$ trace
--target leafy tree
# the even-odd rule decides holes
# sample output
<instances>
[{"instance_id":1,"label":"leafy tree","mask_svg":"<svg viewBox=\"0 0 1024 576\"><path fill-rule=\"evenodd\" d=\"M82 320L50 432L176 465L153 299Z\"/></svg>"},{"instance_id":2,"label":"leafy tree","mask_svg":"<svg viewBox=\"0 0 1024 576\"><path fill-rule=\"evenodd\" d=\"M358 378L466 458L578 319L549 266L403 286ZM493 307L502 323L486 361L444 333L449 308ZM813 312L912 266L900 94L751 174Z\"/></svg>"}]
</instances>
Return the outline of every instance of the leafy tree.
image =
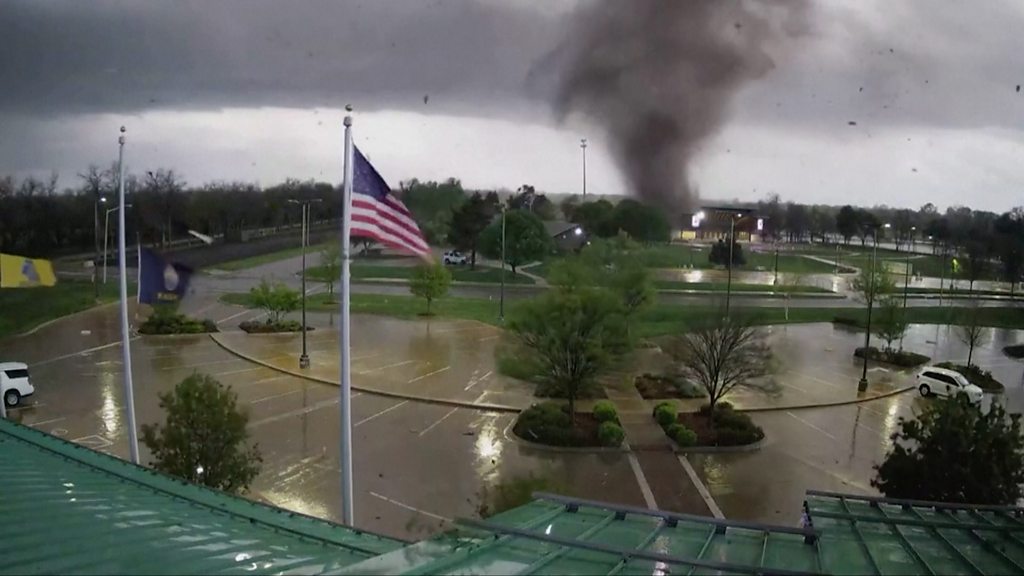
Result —
<instances>
[{"instance_id":1,"label":"leafy tree","mask_svg":"<svg viewBox=\"0 0 1024 576\"><path fill-rule=\"evenodd\" d=\"M875 266L868 265L863 267L851 283L852 288L866 305L872 306L880 296L892 293L895 289L895 282L891 275L878 267L876 262Z\"/></svg>"},{"instance_id":2,"label":"leafy tree","mask_svg":"<svg viewBox=\"0 0 1024 576\"><path fill-rule=\"evenodd\" d=\"M892 352L892 342L899 340L904 336L908 326L900 299L894 296L890 295L881 299L877 317L873 325L875 335L886 342L886 350Z\"/></svg>"},{"instance_id":3,"label":"leafy tree","mask_svg":"<svg viewBox=\"0 0 1024 576\"><path fill-rule=\"evenodd\" d=\"M881 227L881 223L876 215L864 209L857 209L857 232L860 238L862 246L864 246L868 237L877 240L878 229Z\"/></svg>"},{"instance_id":4,"label":"leafy tree","mask_svg":"<svg viewBox=\"0 0 1024 576\"><path fill-rule=\"evenodd\" d=\"M645 205L635 200L625 199L616 205L611 216L611 224L616 231L623 231L635 240L646 243L661 242L666 242L670 241L671 227L663 211Z\"/></svg>"},{"instance_id":5,"label":"leafy tree","mask_svg":"<svg viewBox=\"0 0 1024 576\"><path fill-rule=\"evenodd\" d=\"M612 220L612 216L615 210L615 206L607 200L602 199L591 202L584 202L575 209L570 220L574 223L580 224L589 235L607 238L615 236L618 231Z\"/></svg>"},{"instance_id":6,"label":"leafy tree","mask_svg":"<svg viewBox=\"0 0 1024 576\"><path fill-rule=\"evenodd\" d=\"M708 258L710 263L714 265L720 265L730 267L730 253L728 245L723 240L718 240L710 249ZM745 258L742 247L739 243L734 241L731 255L732 257L731 265L736 265L741 266L745 264Z\"/></svg>"},{"instance_id":7,"label":"leafy tree","mask_svg":"<svg viewBox=\"0 0 1024 576\"><path fill-rule=\"evenodd\" d=\"M634 259L626 257L620 257L607 277L607 286L617 297L621 306L626 326L627 336L630 331L630 320L637 311L654 303L656 292L650 270Z\"/></svg>"},{"instance_id":8,"label":"leafy tree","mask_svg":"<svg viewBox=\"0 0 1024 576\"><path fill-rule=\"evenodd\" d=\"M986 412L972 403L965 394L958 394L956 398L930 403L915 421L899 417L898 429L891 437L893 448L882 464L876 467L876 476L870 483L887 497L945 502L1002 505L1013 505L1021 498L1024 481L1024 431L1021 427L1021 414L1008 414L1000 403L994 401Z\"/></svg>"},{"instance_id":9,"label":"leafy tree","mask_svg":"<svg viewBox=\"0 0 1024 576\"><path fill-rule=\"evenodd\" d=\"M994 242L999 261L1002 265L1002 279L1010 284L1011 295L1024 272L1024 219L1018 216L1024 215L1024 211L1016 210L1000 216L995 223L996 238Z\"/></svg>"},{"instance_id":10,"label":"leafy tree","mask_svg":"<svg viewBox=\"0 0 1024 576\"><path fill-rule=\"evenodd\" d=\"M859 229L859 221L857 212L851 205L845 205L838 212L836 218L836 224L837 230L843 238L845 244L849 244L851 238L856 235Z\"/></svg>"},{"instance_id":11,"label":"leafy tree","mask_svg":"<svg viewBox=\"0 0 1024 576\"><path fill-rule=\"evenodd\" d=\"M809 228L810 222L806 206L792 202L787 205L785 222L790 242L801 241Z\"/></svg>"},{"instance_id":12,"label":"leafy tree","mask_svg":"<svg viewBox=\"0 0 1024 576\"><path fill-rule=\"evenodd\" d=\"M981 307L975 302L973 302L961 312L958 319L958 323L955 329L955 333L960 341L969 348L967 363L970 368L973 358L973 350L987 339L989 330L982 324L981 313Z\"/></svg>"},{"instance_id":13,"label":"leafy tree","mask_svg":"<svg viewBox=\"0 0 1024 576\"><path fill-rule=\"evenodd\" d=\"M895 233L896 247L898 252L901 243L905 244L909 244L913 233L914 221L914 213L908 209L900 209L895 212L892 225Z\"/></svg>"},{"instance_id":14,"label":"leafy tree","mask_svg":"<svg viewBox=\"0 0 1024 576\"><path fill-rule=\"evenodd\" d=\"M264 279L259 284L250 289L250 296L253 306L266 311L271 322L278 323L285 314L295 311L301 304L301 296L298 291L290 289L283 283L271 283Z\"/></svg>"},{"instance_id":15,"label":"leafy tree","mask_svg":"<svg viewBox=\"0 0 1024 576\"><path fill-rule=\"evenodd\" d=\"M575 195L566 197L562 200L559 206L562 216L566 221L575 223L575 212L578 208L580 204L580 199Z\"/></svg>"},{"instance_id":16,"label":"leafy tree","mask_svg":"<svg viewBox=\"0 0 1024 576\"><path fill-rule=\"evenodd\" d=\"M779 194L775 193L770 193L762 200L758 202L758 213L764 216L764 224L765 228L764 232L765 238L770 237L778 241L782 230L785 228L785 214L781 206Z\"/></svg>"},{"instance_id":17,"label":"leafy tree","mask_svg":"<svg viewBox=\"0 0 1024 576\"><path fill-rule=\"evenodd\" d=\"M320 253L320 267L327 285L329 294L333 294L334 282L339 279L342 265L342 256L340 243L329 243Z\"/></svg>"},{"instance_id":18,"label":"leafy tree","mask_svg":"<svg viewBox=\"0 0 1024 576\"><path fill-rule=\"evenodd\" d=\"M426 315L431 315L431 304L434 299L441 298L447 294L452 280L451 273L440 263L424 263L415 268L410 280L410 292L415 296L425 298L427 305Z\"/></svg>"},{"instance_id":19,"label":"leafy tree","mask_svg":"<svg viewBox=\"0 0 1024 576\"><path fill-rule=\"evenodd\" d=\"M542 380L563 393L568 400L570 416L575 424L575 408L577 398L594 384L598 375L624 347L623 332L619 307L612 296L603 290L581 288L573 291L555 290L521 304L509 325L511 332L529 356L529 360L541 368Z\"/></svg>"},{"instance_id":20,"label":"leafy tree","mask_svg":"<svg viewBox=\"0 0 1024 576\"><path fill-rule=\"evenodd\" d=\"M719 317L705 324L697 326L689 332L678 337L668 348L669 353L679 365L682 374L705 390L709 398L709 414L713 414L717 403L726 395L738 386L758 386L756 380L768 375L771 352L762 332L740 316Z\"/></svg>"},{"instance_id":21,"label":"leafy tree","mask_svg":"<svg viewBox=\"0 0 1024 576\"><path fill-rule=\"evenodd\" d=\"M484 197L477 191L453 213L448 239L451 244L460 250L470 253L470 270L475 269L476 256L481 234L492 221L498 209L498 202L497 195L493 192Z\"/></svg>"},{"instance_id":22,"label":"leafy tree","mask_svg":"<svg viewBox=\"0 0 1024 576\"><path fill-rule=\"evenodd\" d=\"M550 284L563 291L572 292L585 288L593 287L596 282L595 277L604 274L602 270L591 261L579 256L569 256L555 261L551 266L548 278Z\"/></svg>"},{"instance_id":23,"label":"leafy tree","mask_svg":"<svg viewBox=\"0 0 1024 576\"><path fill-rule=\"evenodd\" d=\"M231 493L244 492L259 473L262 460L258 446L248 446L248 415L237 407L237 394L209 375L195 373L181 381L172 391L159 394L160 406L167 414L164 424L143 424L142 439L154 458L150 464L157 470L196 483Z\"/></svg>"},{"instance_id":24,"label":"leafy tree","mask_svg":"<svg viewBox=\"0 0 1024 576\"><path fill-rule=\"evenodd\" d=\"M414 217L429 243L436 244L448 237L453 211L460 207L466 200L465 192L460 181L454 177L442 182L423 182L413 179L401 184L402 200Z\"/></svg>"},{"instance_id":25,"label":"leafy tree","mask_svg":"<svg viewBox=\"0 0 1024 576\"><path fill-rule=\"evenodd\" d=\"M554 242L547 233L541 220L533 213L516 210L505 212L505 262L509 264L514 275L518 266L541 259L551 251ZM499 260L502 256L502 245L501 218L498 218L483 231L480 241L480 251L489 258Z\"/></svg>"},{"instance_id":26,"label":"leafy tree","mask_svg":"<svg viewBox=\"0 0 1024 576\"><path fill-rule=\"evenodd\" d=\"M969 290L973 292L973 285L977 280L982 278L987 272L989 264L989 245L990 241L986 238L987 234L981 231L977 230L971 234L971 239L967 241L964 248L962 269L964 276L969 282Z\"/></svg>"}]
</instances>

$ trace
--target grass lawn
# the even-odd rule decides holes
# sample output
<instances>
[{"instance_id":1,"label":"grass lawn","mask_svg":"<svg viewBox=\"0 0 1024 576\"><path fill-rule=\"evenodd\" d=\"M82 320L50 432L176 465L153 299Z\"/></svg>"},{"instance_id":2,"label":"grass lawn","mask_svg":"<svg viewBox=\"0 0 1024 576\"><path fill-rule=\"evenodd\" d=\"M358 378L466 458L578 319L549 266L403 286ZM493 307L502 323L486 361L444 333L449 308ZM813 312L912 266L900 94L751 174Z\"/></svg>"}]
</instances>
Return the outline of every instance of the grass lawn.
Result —
<instances>
[{"instance_id":1,"label":"grass lawn","mask_svg":"<svg viewBox=\"0 0 1024 576\"><path fill-rule=\"evenodd\" d=\"M95 306L94 289L91 282L60 280L55 287L8 289L0 290L0 338L25 332L42 323ZM119 295L119 286L117 282L110 282L106 285L100 284L100 302L105 303L117 300ZM135 287L129 284L129 294L134 295L136 291Z\"/></svg>"},{"instance_id":2,"label":"grass lawn","mask_svg":"<svg viewBox=\"0 0 1024 576\"><path fill-rule=\"evenodd\" d=\"M230 261L210 266L209 268L226 271L235 271L247 269L266 264L298 256L303 252L301 246L260 255ZM307 255L307 263L311 257L318 262L320 252L328 245L326 243L306 247Z\"/></svg>"},{"instance_id":3,"label":"grass lawn","mask_svg":"<svg viewBox=\"0 0 1024 576\"><path fill-rule=\"evenodd\" d=\"M831 291L816 286L796 285L785 285L775 286L763 284L747 284L734 282L731 288L733 292L769 292L773 291L787 293L831 293ZM690 282L658 280L653 282L657 289L678 290L698 290L726 292L727 283L721 282Z\"/></svg>"},{"instance_id":4,"label":"grass lawn","mask_svg":"<svg viewBox=\"0 0 1024 576\"><path fill-rule=\"evenodd\" d=\"M396 266L365 264L356 262L352 264L350 268L353 279L381 278L396 279L408 279L412 276L413 266ZM501 282L501 269L479 265L475 270L470 270L468 266L448 267L454 281L465 282L476 282L497 284ZM505 271L505 282L509 284L534 284L533 279L520 274L513 275L509 269ZM318 266L307 269L308 279L323 281L324 277L324 269Z\"/></svg>"},{"instance_id":5,"label":"grass lawn","mask_svg":"<svg viewBox=\"0 0 1024 576\"><path fill-rule=\"evenodd\" d=\"M975 289L973 293L966 289L960 288L952 291L948 285L941 291L944 296L954 295L962 297L967 297L971 295L982 296L1010 296L1009 290L987 290ZM928 295L938 295L940 292L938 288L909 287L906 292L911 295L919 295L923 294ZM902 283L897 282L896 294L901 294L903 291ZM1014 297L1024 297L1020 290L1014 292Z\"/></svg>"},{"instance_id":6,"label":"grass lawn","mask_svg":"<svg viewBox=\"0 0 1024 576\"><path fill-rule=\"evenodd\" d=\"M631 322L633 334L642 337L651 337L681 332L689 324L706 320L720 314L722 309L716 306L686 306L658 304L637 314ZM371 294L352 294L352 312L384 315L409 319L418 318L427 309L424 300L410 296L390 296ZM488 324L499 325L497 300L447 297L433 302L432 311L440 317L478 320ZM790 308L788 323L829 322L838 317L848 319L850 323L863 325L867 314L864 309L823 307L819 308ZM982 308L980 312L981 322L988 326L1019 329L1024 328L1024 309ZM963 308L908 307L908 322L924 324L948 324L957 317ZM745 308L734 305L735 314L746 313L755 324L787 324L784 308ZM307 299L307 310L332 311L337 310L336 295L332 298L325 294L315 294ZM249 305L249 296L245 293L224 294L222 301L234 304ZM514 313L515 303L507 306L506 314Z\"/></svg>"}]
</instances>

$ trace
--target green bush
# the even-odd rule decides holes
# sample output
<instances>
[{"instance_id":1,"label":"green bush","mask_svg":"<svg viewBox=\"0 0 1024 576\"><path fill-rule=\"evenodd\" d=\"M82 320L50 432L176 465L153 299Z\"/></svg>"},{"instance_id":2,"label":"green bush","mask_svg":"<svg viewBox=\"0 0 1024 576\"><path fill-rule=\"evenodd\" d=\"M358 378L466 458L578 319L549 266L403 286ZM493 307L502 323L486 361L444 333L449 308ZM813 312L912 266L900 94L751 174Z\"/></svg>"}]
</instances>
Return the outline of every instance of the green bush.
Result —
<instances>
[{"instance_id":1,"label":"green bush","mask_svg":"<svg viewBox=\"0 0 1024 576\"><path fill-rule=\"evenodd\" d=\"M663 404L660 404L656 407L654 415L656 420L661 427L665 428L671 425L677 421L677 413L675 408L672 404L667 403Z\"/></svg>"},{"instance_id":2,"label":"green bush","mask_svg":"<svg viewBox=\"0 0 1024 576\"><path fill-rule=\"evenodd\" d=\"M887 363L902 367L915 367L928 362L930 357L905 350L901 351L891 350L881 350L875 347L869 347L868 357L873 360ZM864 358L864 347L859 347L855 349L854 356L860 358Z\"/></svg>"},{"instance_id":3,"label":"green bush","mask_svg":"<svg viewBox=\"0 0 1024 576\"><path fill-rule=\"evenodd\" d=\"M681 447L689 447L695 445L697 441L697 436L696 432L685 427L686 426L679 425L671 436L674 441Z\"/></svg>"},{"instance_id":4,"label":"green bush","mask_svg":"<svg viewBox=\"0 0 1024 576\"><path fill-rule=\"evenodd\" d=\"M616 422L618 421L616 408L612 402L608 401L600 401L594 404L593 413L594 417L600 422Z\"/></svg>"},{"instance_id":5,"label":"green bush","mask_svg":"<svg viewBox=\"0 0 1024 576\"><path fill-rule=\"evenodd\" d=\"M735 411L733 406L729 401L718 401L715 407L716 413ZM698 413L701 415L706 417L710 412L710 404L704 404L699 408Z\"/></svg>"},{"instance_id":6,"label":"green bush","mask_svg":"<svg viewBox=\"0 0 1024 576\"><path fill-rule=\"evenodd\" d=\"M614 447L621 445L625 436L623 429L614 422L606 421L601 423L598 429L598 439L603 446Z\"/></svg>"},{"instance_id":7,"label":"green bush","mask_svg":"<svg viewBox=\"0 0 1024 576\"><path fill-rule=\"evenodd\" d=\"M1004 354L1012 358L1021 359L1019 358L1024 358L1024 344L1013 345L1005 346L1003 349Z\"/></svg>"},{"instance_id":8,"label":"green bush","mask_svg":"<svg viewBox=\"0 0 1024 576\"><path fill-rule=\"evenodd\" d=\"M555 446L570 446L582 444L581 439L572 427L572 423L568 413L557 403L543 403L534 405L521 412L512 430L519 436L528 440Z\"/></svg>"},{"instance_id":9,"label":"green bush","mask_svg":"<svg viewBox=\"0 0 1024 576\"><path fill-rule=\"evenodd\" d=\"M294 320L283 320L273 321L268 319L266 322L256 321L245 321L239 324L239 328L248 333L269 333L292 332L302 332L302 324ZM307 325L307 330L312 331L313 327Z\"/></svg>"},{"instance_id":10,"label":"green bush","mask_svg":"<svg viewBox=\"0 0 1024 576\"><path fill-rule=\"evenodd\" d=\"M721 428L716 430L716 446L736 446L752 444L763 439L764 435L763 430L759 427L752 425L750 429L728 428Z\"/></svg>"},{"instance_id":11,"label":"green bush","mask_svg":"<svg viewBox=\"0 0 1024 576\"><path fill-rule=\"evenodd\" d=\"M183 314L176 313L171 307L157 306L151 316L139 326L139 333L153 335L182 334L196 334L214 332L218 331L216 324L211 320L207 319L201 320L190 318Z\"/></svg>"}]
</instances>

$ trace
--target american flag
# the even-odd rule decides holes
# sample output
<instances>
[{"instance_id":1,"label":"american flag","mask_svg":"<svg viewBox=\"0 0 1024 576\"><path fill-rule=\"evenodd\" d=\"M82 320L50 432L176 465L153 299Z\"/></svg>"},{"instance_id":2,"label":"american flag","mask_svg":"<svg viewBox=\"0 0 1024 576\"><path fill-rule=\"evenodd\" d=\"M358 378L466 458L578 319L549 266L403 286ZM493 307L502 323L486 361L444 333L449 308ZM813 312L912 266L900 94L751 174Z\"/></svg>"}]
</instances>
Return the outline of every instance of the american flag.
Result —
<instances>
[{"instance_id":1,"label":"american flag","mask_svg":"<svg viewBox=\"0 0 1024 576\"><path fill-rule=\"evenodd\" d=\"M393 248L415 254L427 258L431 258L431 251L412 215L401 201L391 193L391 189L380 175L357 148L353 144L354 154L351 226L350 230L351 236L371 238Z\"/></svg>"}]
</instances>

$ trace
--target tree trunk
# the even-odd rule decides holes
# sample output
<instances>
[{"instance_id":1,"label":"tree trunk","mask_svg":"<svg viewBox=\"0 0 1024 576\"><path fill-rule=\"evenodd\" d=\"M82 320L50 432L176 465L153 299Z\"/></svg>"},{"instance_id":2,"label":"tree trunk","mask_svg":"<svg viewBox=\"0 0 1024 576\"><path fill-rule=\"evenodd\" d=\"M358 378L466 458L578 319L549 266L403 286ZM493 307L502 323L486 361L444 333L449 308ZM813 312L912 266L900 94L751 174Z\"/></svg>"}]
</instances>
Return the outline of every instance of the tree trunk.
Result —
<instances>
[{"instance_id":1,"label":"tree trunk","mask_svg":"<svg viewBox=\"0 0 1024 576\"><path fill-rule=\"evenodd\" d=\"M432 300L431 298L427 298L427 315L429 316L431 313L431 304Z\"/></svg>"},{"instance_id":2,"label":"tree trunk","mask_svg":"<svg viewBox=\"0 0 1024 576\"><path fill-rule=\"evenodd\" d=\"M568 402L570 418L572 426L575 427L576 423L576 418L575 420L576 412L575 408L576 394L571 390L568 395Z\"/></svg>"},{"instance_id":3,"label":"tree trunk","mask_svg":"<svg viewBox=\"0 0 1024 576\"><path fill-rule=\"evenodd\" d=\"M969 353L967 361L967 365L968 369L970 367L972 362L973 354L974 343L972 341L969 345Z\"/></svg>"},{"instance_id":4,"label":"tree trunk","mask_svg":"<svg viewBox=\"0 0 1024 576\"><path fill-rule=\"evenodd\" d=\"M471 250L470 269L470 271L475 270L476 258L476 249L475 247Z\"/></svg>"}]
</instances>

